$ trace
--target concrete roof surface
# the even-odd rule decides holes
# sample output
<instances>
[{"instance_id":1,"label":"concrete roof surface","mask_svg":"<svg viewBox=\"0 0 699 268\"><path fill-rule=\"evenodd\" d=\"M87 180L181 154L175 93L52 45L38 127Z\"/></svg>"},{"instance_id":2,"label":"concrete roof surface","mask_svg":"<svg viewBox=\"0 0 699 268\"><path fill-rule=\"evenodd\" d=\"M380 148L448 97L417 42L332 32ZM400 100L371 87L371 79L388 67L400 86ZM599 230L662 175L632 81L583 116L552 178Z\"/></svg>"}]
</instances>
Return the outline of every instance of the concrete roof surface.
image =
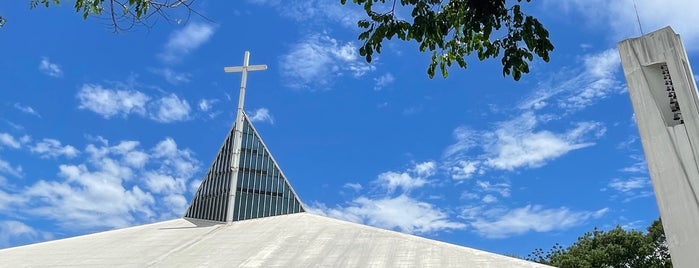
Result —
<instances>
[{"instance_id":1,"label":"concrete roof surface","mask_svg":"<svg viewBox=\"0 0 699 268\"><path fill-rule=\"evenodd\" d=\"M292 214L234 222L230 224L189 219L178 219L93 234L0 250L0 266L13 267L550 267L541 264L401 233L333 219L307 213Z\"/></svg>"}]
</instances>

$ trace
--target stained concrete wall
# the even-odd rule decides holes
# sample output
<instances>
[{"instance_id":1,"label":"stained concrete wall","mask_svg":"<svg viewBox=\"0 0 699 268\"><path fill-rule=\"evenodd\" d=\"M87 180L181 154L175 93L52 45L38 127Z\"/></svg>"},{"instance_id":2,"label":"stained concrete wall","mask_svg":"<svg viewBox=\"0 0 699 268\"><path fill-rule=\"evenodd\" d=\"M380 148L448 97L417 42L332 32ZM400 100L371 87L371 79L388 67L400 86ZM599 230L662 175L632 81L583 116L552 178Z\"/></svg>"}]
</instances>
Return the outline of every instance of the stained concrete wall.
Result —
<instances>
[{"instance_id":1,"label":"stained concrete wall","mask_svg":"<svg viewBox=\"0 0 699 268\"><path fill-rule=\"evenodd\" d=\"M695 83L683 44L680 38L669 26L638 38L623 40L618 46L625 75L654 190L666 235L674 267L695 267L699 262L699 162L699 100Z\"/></svg>"}]
</instances>

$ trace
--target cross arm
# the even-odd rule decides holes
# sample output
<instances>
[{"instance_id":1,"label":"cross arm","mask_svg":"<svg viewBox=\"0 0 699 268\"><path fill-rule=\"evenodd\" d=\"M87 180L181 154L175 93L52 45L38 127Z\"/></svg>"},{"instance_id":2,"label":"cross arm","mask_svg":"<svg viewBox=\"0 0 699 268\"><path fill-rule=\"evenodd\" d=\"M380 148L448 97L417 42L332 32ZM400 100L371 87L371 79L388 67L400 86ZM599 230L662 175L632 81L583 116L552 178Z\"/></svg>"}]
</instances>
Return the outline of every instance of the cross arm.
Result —
<instances>
[{"instance_id":1,"label":"cross arm","mask_svg":"<svg viewBox=\"0 0 699 268\"><path fill-rule=\"evenodd\" d=\"M242 72L244 69L248 71L252 71L265 70L267 69L267 65L252 65L248 66L244 66L228 67L224 67L224 72Z\"/></svg>"}]
</instances>

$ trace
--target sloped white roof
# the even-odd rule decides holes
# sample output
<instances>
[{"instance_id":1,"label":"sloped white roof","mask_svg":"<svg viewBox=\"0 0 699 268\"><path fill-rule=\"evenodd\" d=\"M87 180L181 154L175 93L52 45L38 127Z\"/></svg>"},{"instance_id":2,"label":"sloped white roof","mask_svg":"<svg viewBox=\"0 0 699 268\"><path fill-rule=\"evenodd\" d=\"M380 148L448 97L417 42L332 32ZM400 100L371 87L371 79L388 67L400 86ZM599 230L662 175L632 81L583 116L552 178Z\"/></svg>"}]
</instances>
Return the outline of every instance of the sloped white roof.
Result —
<instances>
[{"instance_id":1,"label":"sloped white roof","mask_svg":"<svg viewBox=\"0 0 699 268\"><path fill-rule=\"evenodd\" d=\"M293 214L234 222L230 224L187 219L179 219L18 247L0 250L0 266L13 267L549 267L543 265L505 256L405 234L338 220L306 213Z\"/></svg>"}]
</instances>

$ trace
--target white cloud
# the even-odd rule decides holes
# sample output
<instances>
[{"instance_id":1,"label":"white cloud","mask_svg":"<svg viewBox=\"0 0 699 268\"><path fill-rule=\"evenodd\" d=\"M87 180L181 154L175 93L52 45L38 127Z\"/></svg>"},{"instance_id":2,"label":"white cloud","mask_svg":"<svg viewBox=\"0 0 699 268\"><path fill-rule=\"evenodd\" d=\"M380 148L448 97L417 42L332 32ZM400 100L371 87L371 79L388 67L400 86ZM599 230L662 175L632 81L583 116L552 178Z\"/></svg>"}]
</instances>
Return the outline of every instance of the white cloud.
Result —
<instances>
[{"instance_id":1,"label":"white cloud","mask_svg":"<svg viewBox=\"0 0 699 268\"><path fill-rule=\"evenodd\" d=\"M582 224L587 220L599 218L608 212L609 208L605 208L595 211L572 211L566 207L556 208L545 208L539 205L526 205L526 206L512 209L502 208L483 209L479 207L471 207L464 209L462 216L469 221L469 224L477 234L489 238L504 238L529 232L547 232L557 230L562 230Z\"/></svg>"},{"instance_id":2,"label":"white cloud","mask_svg":"<svg viewBox=\"0 0 699 268\"><path fill-rule=\"evenodd\" d=\"M483 204L488 205L494 204L500 200L500 198L506 198L510 197L512 185L509 181L497 181L493 180L489 181L480 179L475 181L470 181L465 191L461 192L460 199L465 200L473 200L468 203L475 203L472 201L480 200ZM481 206L479 209L483 209Z\"/></svg>"},{"instance_id":3,"label":"white cloud","mask_svg":"<svg viewBox=\"0 0 699 268\"><path fill-rule=\"evenodd\" d=\"M287 0L283 1L273 0L249 0L257 4L262 4L274 7L281 15L290 18L299 22L315 22L326 23L329 21L339 23L345 27L352 28L356 27L356 23L365 16L362 9L349 5L342 5L337 1L315 0Z\"/></svg>"},{"instance_id":4,"label":"white cloud","mask_svg":"<svg viewBox=\"0 0 699 268\"><path fill-rule=\"evenodd\" d=\"M510 191L511 185L508 183L503 182L501 183L494 183L494 184L488 181L482 181L480 180L476 182L476 184L482 192L493 193L497 193L501 195L503 197L509 197L510 195Z\"/></svg>"},{"instance_id":5,"label":"white cloud","mask_svg":"<svg viewBox=\"0 0 699 268\"><path fill-rule=\"evenodd\" d=\"M198 104L199 109L204 112L208 112L209 111L213 108L213 104L214 104L219 101L216 99L201 99Z\"/></svg>"},{"instance_id":6,"label":"white cloud","mask_svg":"<svg viewBox=\"0 0 699 268\"><path fill-rule=\"evenodd\" d=\"M480 143L479 139L482 134L477 131L475 131L464 126L459 126L453 131L453 135L457 142L449 146L445 149L444 154L445 157L459 156L478 146Z\"/></svg>"},{"instance_id":7,"label":"white cloud","mask_svg":"<svg viewBox=\"0 0 699 268\"><path fill-rule=\"evenodd\" d=\"M50 76L55 77L61 77L63 73L63 72L59 65L58 65L54 63L50 62L48 58L44 57L41 61L39 65L39 70L44 73Z\"/></svg>"},{"instance_id":8,"label":"white cloud","mask_svg":"<svg viewBox=\"0 0 699 268\"><path fill-rule=\"evenodd\" d=\"M584 66L584 77L579 76L574 78L577 81L579 89L572 92L574 93L558 103L560 107L568 109L581 109L590 105L615 93L621 93L625 88L623 84L616 79L616 74L620 69L620 59L617 49L609 49L597 54L587 55L583 58Z\"/></svg>"},{"instance_id":9,"label":"white cloud","mask_svg":"<svg viewBox=\"0 0 699 268\"><path fill-rule=\"evenodd\" d=\"M175 141L171 138L166 138L155 146L151 151L151 155L153 158L162 162L161 167L159 170L162 174L164 172L178 178L182 177L185 178L189 178L193 176L198 169L199 162L193 156L192 152L187 149L179 149Z\"/></svg>"},{"instance_id":10,"label":"white cloud","mask_svg":"<svg viewBox=\"0 0 699 268\"><path fill-rule=\"evenodd\" d=\"M405 172L401 173L390 171L379 174L379 175L375 182L379 184L385 188L391 193L395 191L396 189L401 188L404 192L408 192L413 189L421 187L427 183L425 179L418 177L414 177L409 174Z\"/></svg>"},{"instance_id":11,"label":"white cloud","mask_svg":"<svg viewBox=\"0 0 699 268\"><path fill-rule=\"evenodd\" d=\"M479 203L482 207L470 207L464 211L464 217L470 221L470 226L479 234L486 237L503 237L532 231L543 232L568 228L590 218L599 217L608 210L575 212L566 208L554 209L546 209L540 206L527 206L519 208L510 208L498 206L500 199L511 197L512 186L509 181L496 181L483 176L488 172L499 170L513 171L524 168L538 168L573 151L595 145L594 141L605 135L606 129L600 122L571 122L568 127L552 129L547 126L553 121L590 106L612 94L623 92L624 88L621 82L615 80L619 65L618 55L613 49L599 53L587 55L580 59L582 67L571 70L560 71L563 75L554 76L560 81L551 81L540 84L538 89L530 96L524 99L513 111L518 115L506 120L492 123L492 127L476 130L466 126L460 126L454 130L455 142L444 150L443 161L440 165L457 184L469 184L469 191L462 191L461 199ZM466 180L475 177L483 177L476 180Z\"/></svg>"},{"instance_id":12,"label":"white cloud","mask_svg":"<svg viewBox=\"0 0 699 268\"><path fill-rule=\"evenodd\" d=\"M635 161L629 166L620 169L620 171L628 173L648 174L647 164L645 160L645 156L641 154L633 154L629 156L631 159Z\"/></svg>"},{"instance_id":13,"label":"white cloud","mask_svg":"<svg viewBox=\"0 0 699 268\"><path fill-rule=\"evenodd\" d=\"M18 103L15 103L14 106L17 109L25 113L36 116L40 118L41 118L40 114L34 109L32 107L28 106L24 106Z\"/></svg>"},{"instance_id":14,"label":"white cloud","mask_svg":"<svg viewBox=\"0 0 699 268\"><path fill-rule=\"evenodd\" d=\"M427 162L417 163L407 171L401 172L390 171L379 174L374 183L382 188L386 189L389 193L393 193L396 189L401 189L404 194L414 189L419 188L428 183L427 178L434 175L436 172L437 164L433 161L425 161Z\"/></svg>"},{"instance_id":15,"label":"white cloud","mask_svg":"<svg viewBox=\"0 0 699 268\"><path fill-rule=\"evenodd\" d=\"M359 191L362 190L363 187L362 186L360 183L346 183L343 187L343 188L347 188L351 189L355 191Z\"/></svg>"},{"instance_id":16,"label":"white cloud","mask_svg":"<svg viewBox=\"0 0 699 268\"><path fill-rule=\"evenodd\" d=\"M66 228L71 229L114 228L127 226L137 221L132 213L139 214L138 217L147 218L153 217L154 212L150 206L155 203L153 196L143 191L138 186L124 187L121 183L121 179L103 171L90 171L84 166L68 166L62 165L60 175L65 178L66 182L48 181L40 181L29 188L25 194L35 199L38 204L26 209L30 214L55 220Z\"/></svg>"},{"instance_id":17,"label":"white cloud","mask_svg":"<svg viewBox=\"0 0 699 268\"><path fill-rule=\"evenodd\" d=\"M417 176L424 177L428 177L434 175L436 171L436 163L433 161L426 161L428 162L417 163L413 169L413 172L415 172Z\"/></svg>"},{"instance_id":18,"label":"white cloud","mask_svg":"<svg viewBox=\"0 0 699 268\"><path fill-rule=\"evenodd\" d=\"M352 42L343 43L324 34L315 34L309 36L304 40L292 46L291 50L287 54L282 56L280 64L283 75L290 79L289 86L294 88L323 89L330 85L336 77L344 75L348 73L355 77L361 77L366 73L375 69L375 67L366 63L357 53L357 48Z\"/></svg>"},{"instance_id":19,"label":"white cloud","mask_svg":"<svg viewBox=\"0 0 699 268\"><path fill-rule=\"evenodd\" d=\"M267 108L259 108L250 113L249 119L254 122L266 122L272 124L274 124L274 119Z\"/></svg>"},{"instance_id":20,"label":"white cloud","mask_svg":"<svg viewBox=\"0 0 699 268\"><path fill-rule=\"evenodd\" d=\"M188 186L188 192L192 194L195 194L200 186L202 181L204 181L201 179L195 179L191 180Z\"/></svg>"},{"instance_id":21,"label":"white cloud","mask_svg":"<svg viewBox=\"0 0 699 268\"><path fill-rule=\"evenodd\" d=\"M388 73L385 74L377 78L374 78L375 83L374 90L380 90L385 87L393 83L395 79L394 78L392 74Z\"/></svg>"},{"instance_id":22,"label":"white cloud","mask_svg":"<svg viewBox=\"0 0 699 268\"><path fill-rule=\"evenodd\" d=\"M21 204L28 201L25 196L17 195L3 191L0 187L0 211L8 212L17 207L17 204ZM7 182L4 177L0 176L0 182L2 182L2 186L7 187ZM2 160L0 160L0 163L2 163Z\"/></svg>"},{"instance_id":23,"label":"white cloud","mask_svg":"<svg viewBox=\"0 0 699 268\"><path fill-rule=\"evenodd\" d=\"M191 74L188 73L178 72L170 68L162 68L160 69L151 69L152 72L159 75L163 76L168 83L175 85L191 82L190 81Z\"/></svg>"},{"instance_id":24,"label":"white cloud","mask_svg":"<svg viewBox=\"0 0 699 268\"><path fill-rule=\"evenodd\" d=\"M620 225L622 229L629 231L633 230L640 231L644 230L646 227L647 222L646 222L642 220L634 220L636 221L631 221Z\"/></svg>"},{"instance_id":25,"label":"white cloud","mask_svg":"<svg viewBox=\"0 0 699 268\"><path fill-rule=\"evenodd\" d=\"M180 216L184 211L183 199L188 190L186 186L198 170L199 163L189 150L179 148L172 138L164 139L148 150L142 150L138 141L122 141L111 147L106 139L98 137L95 144L89 144L84 151L85 162L76 164L64 164L59 166L58 181L41 180L27 187L24 191L11 195L4 194L0 190L0 199L14 202L13 208L18 214L51 219L67 229L89 230L120 227L167 218ZM15 202L19 197L24 197L26 202Z\"/></svg>"},{"instance_id":26,"label":"white cloud","mask_svg":"<svg viewBox=\"0 0 699 268\"><path fill-rule=\"evenodd\" d=\"M13 167L10 163L5 161L2 159L0 159L0 174L7 174L18 178L22 178L23 176L23 171L21 166L17 166Z\"/></svg>"},{"instance_id":27,"label":"white cloud","mask_svg":"<svg viewBox=\"0 0 699 268\"><path fill-rule=\"evenodd\" d=\"M322 204L315 204L309 207L309 211L313 213L324 215L331 217L388 229L393 229L408 233L431 233L453 229L462 229L467 226L462 223L449 220L448 214L431 204L413 199L405 195L400 195L393 198L388 197L373 199L365 197L360 197L351 201L347 206L343 207L329 208Z\"/></svg>"},{"instance_id":28,"label":"white cloud","mask_svg":"<svg viewBox=\"0 0 699 268\"><path fill-rule=\"evenodd\" d=\"M453 179L462 180L485 174L490 170L505 170L512 171L523 168L538 168L572 151L595 145L593 141L603 136L607 130L600 122L576 122L566 129L555 131L544 129L542 125L588 107L611 95L623 92L625 88L622 82L616 80L620 63L618 53L614 48L582 56L579 61L582 67L571 69L565 69L552 76L551 80L540 83L534 93L522 100L514 111L520 115L505 121L496 122L492 129L476 130L463 126L454 129L456 142L444 150L444 165ZM494 198L486 198L481 201L494 201Z\"/></svg>"},{"instance_id":29,"label":"white cloud","mask_svg":"<svg viewBox=\"0 0 699 268\"><path fill-rule=\"evenodd\" d=\"M184 192L185 187L184 180L175 178L169 175L152 172L146 172L145 177L147 187L155 193L165 193L167 194L180 192Z\"/></svg>"},{"instance_id":30,"label":"white cloud","mask_svg":"<svg viewBox=\"0 0 699 268\"><path fill-rule=\"evenodd\" d=\"M173 93L169 95L161 98L151 103L152 108L149 114L150 118L156 121L164 123L187 120L189 118L189 114L191 110L187 100L181 99Z\"/></svg>"},{"instance_id":31,"label":"white cloud","mask_svg":"<svg viewBox=\"0 0 699 268\"><path fill-rule=\"evenodd\" d=\"M413 106L406 108L402 111L402 114L407 116L412 115L414 115L420 113L423 109L424 108L422 104L414 106Z\"/></svg>"},{"instance_id":32,"label":"white cloud","mask_svg":"<svg viewBox=\"0 0 699 268\"><path fill-rule=\"evenodd\" d=\"M636 151L638 142L640 139L640 137L636 135L631 135L633 136L630 136L625 140L617 144L616 148L622 150L632 151ZM632 120L633 122L633 117Z\"/></svg>"},{"instance_id":33,"label":"white cloud","mask_svg":"<svg viewBox=\"0 0 699 268\"><path fill-rule=\"evenodd\" d=\"M551 79L540 84L538 89L531 95L526 98L518 104L518 108L525 110L540 110L549 107L556 113L561 113L557 108L562 108L568 113L580 110L596 103L601 100L606 98L613 94L618 94L625 91L625 82L617 80L617 73L621 70L620 65L620 59L616 49L608 49L601 52L583 55L580 60L582 67L569 70L565 69L556 74L551 76ZM556 106L551 107L550 103L556 103Z\"/></svg>"},{"instance_id":34,"label":"white cloud","mask_svg":"<svg viewBox=\"0 0 699 268\"><path fill-rule=\"evenodd\" d=\"M191 107L187 101L180 98L174 93L155 99L137 90L108 89L100 85L84 84L77 95L80 103L79 108L89 110L98 114L107 119L118 115L125 117L134 114L148 118L161 123L168 123L186 120L190 118Z\"/></svg>"},{"instance_id":35,"label":"white cloud","mask_svg":"<svg viewBox=\"0 0 699 268\"><path fill-rule=\"evenodd\" d=\"M68 145L62 146L61 142L57 140L53 139L48 139L46 138L41 141L36 143L33 147L30 148L31 152L35 153L40 154L42 158L54 158L60 156L65 156L69 158L73 158L79 154L79 152L74 146Z\"/></svg>"},{"instance_id":36,"label":"white cloud","mask_svg":"<svg viewBox=\"0 0 699 268\"><path fill-rule=\"evenodd\" d=\"M540 119L532 112L526 112L511 120L497 123L495 129L486 131L473 131L464 127L457 128L454 132L457 142L445 149L445 156L450 164L452 172L456 172L458 178L467 178L475 172L476 167L473 158L483 162L480 168L485 167L502 170L514 170L520 168L533 168L540 167L553 160L571 151L587 147L595 144L587 141L590 134L598 137L603 134L605 129L600 123L592 122L578 122L575 127L561 133L556 133L546 130L536 130ZM474 154L474 149L479 149L483 152Z\"/></svg>"},{"instance_id":37,"label":"white cloud","mask_svg":"<svg viewBox=\"0 0 699 268\"><path fill-rule=\"evenodd\" d=\"M169 195L168 195L163 198L166 205L169 208L176 212L175 215L180 215L184 214L184 213L188 207L188 202L186 198L182 195L180 194L171 194Z\"/></svg>"},{"instance_id":38,"label":"white cloud","mask_svg":"<svg viewBox=\"0 0 699 268\"><path fill-rule=\"evenodd\" d=\"M164 48L164 51L158 56L164 61L170 63L178 62L182 58L198 48L210 39L215 30L212 25L196 22L190 22L183 28L172 33Z\"/></svg>"},{"instance_id":39,"label":"white cloud","mask_svg":"<svg viewBox=\"0 0 699 268\"><path fill-rule=\"evenodd\" d=\"M480 196L476 193L469 191L465 191L460 195L460 199L467 200L478 199L479 197Z\"/></svg>"},{"instance_id":40,"label":"white cloud","mask_svg":"<svg viewBox=\"0 0 699 268\"><path fill-rule=\"evenodd\" d=\"M20 148L21 145L19 141L15 139L11 134L5 133L0 132L0 146L3 146L12 148L16 149Z\"/></svg>"},{"instance_id":41,"label":"white cloud","mask_svg":"<svg viewBox=\"0 0 699 268\"><path fill-rule=\"evenodd\" d=\"M504 124L489 137L497 141L486 148L489 156L485 162L488 166L498 169L511 170L522 167L541 167L546 163L571 151L587 147L595 144L588 142L582 142L582 136L588 132L599 126L595 124L581 124L565 133L557 134L547 131L534 131L535 123L533 115L526 114L522 117L517 119L514 125Z\"/></svg>"},{"instance_id":42,"label":"white cloud","mask_svg":"<svg viewBox=\"0 0 699 268\"><path fill-rule=\"evenodd\" d=\"M106 119L108 119L116 115L120 115L125 117L131 113L142 115L146 114L146 103L151 98L139 91L131 90L121 90L105 89L100 85L84 84L76 96L80 102L79 108L92 111L100 115Z\"/></svg>"},{"instance_id":43,"label":"white cloud","mask_svg":"<svg viewBox=\"0 0 699 268\"><path fill-rule=\"evenodd\" d=\"M198 102L198 106L199 110L207 114L210 119L214 118L220 114L221 114L221 111L212 111L213 107L213 105L219 101L218 99L202 99Z\"/></svg>"},{"instance_id":44,"label":"white cloud","mask_svg":"<svg viewBox=\"0 0 699 268\"><path fill-rule=\"evenodd\" d=\"M453 229L464 229L465 224L451 220L447 212L430 203L419 200L409 196L410 192L424 186L428 183L427 178L436 174L438 165L433 161L426 162L416 163L405 171L401 172L390 171L379 174L377 179L373 181L368 192L377 192L383 189L388 190L377 196L371 197L361 196L343 205L330 208L321 203L313 203L309 208L309 212L346 220L375 226L388 229L393 229L408 233L429 233ZM362 185L357 183L347 183L343 187L358 191L363 189ZM434 195L428 195L428 199L441 198ZM392 195L396 190L400 190L396 197Z\"/></svg>"},{"instance_id":45,"label":"white cloud","mask_svg":"<svg viewBox=\"0 0 699 268\"><path fill-rule=\"evenodd\" d=\"M458 160L453 166L449 167L449 171L451 175L452 179L459 180L467 179L472 177L478 170L478 166L480 165L480 161L472 161Z\"/></svg>"},{"instance_id":46,"label":"white cloud","mask_svg":"<svg viewBox=\"0 0 699 268\"><path fill-rule=\"evenodd\" d=\"M484 203L488 204L497 202L498 200L499 199L495 196L490 194L488 194L484 196L481 201Z\"/></svg>"},{"instance_id":47,"label":"white cloud","mask_svg":"<svg viewBox=\"0 0 699 268\"><path fill-rule=\"evenodd\" d=\"M40 234L33 228L21 222L12 220L5 220L0 222L0 248L6 247L11 245L11 243L19 239L32 240Z\"/></svg>"},{"instance_id":48,"label":"white cloud","mask_svg":"<svg viewBox=\"0 0 699 268\"><path fill-rule=\"evenodd\" d=\"M625 193L640 189L647 188L650 184L649 178L643 177L634 177L636 178L622 179L616 178L611 181L608 186L618 191Z\"/></svg>"},{"instance_id":49,"label":"white cloud","mask_svg":"<svg viewBox=\"0 0 699 268\"><path fill-rule=\"evenodd\" d=\"M591 27L608 29L610 39L616 41L632 37L640 36L636 14L631 1L578 0L561 1L557 0L547 0L547 4L559 7L566 12L579 12L588 17L586 21ZM696 15L694 11L699 10L699 2L692 0L657 1L653 0L635 0L638 13L644 32L647 33L669 25L682 36L687 49L695 49L699 40L699 30L694 23Z\"/></svg>"}]
</instances>

